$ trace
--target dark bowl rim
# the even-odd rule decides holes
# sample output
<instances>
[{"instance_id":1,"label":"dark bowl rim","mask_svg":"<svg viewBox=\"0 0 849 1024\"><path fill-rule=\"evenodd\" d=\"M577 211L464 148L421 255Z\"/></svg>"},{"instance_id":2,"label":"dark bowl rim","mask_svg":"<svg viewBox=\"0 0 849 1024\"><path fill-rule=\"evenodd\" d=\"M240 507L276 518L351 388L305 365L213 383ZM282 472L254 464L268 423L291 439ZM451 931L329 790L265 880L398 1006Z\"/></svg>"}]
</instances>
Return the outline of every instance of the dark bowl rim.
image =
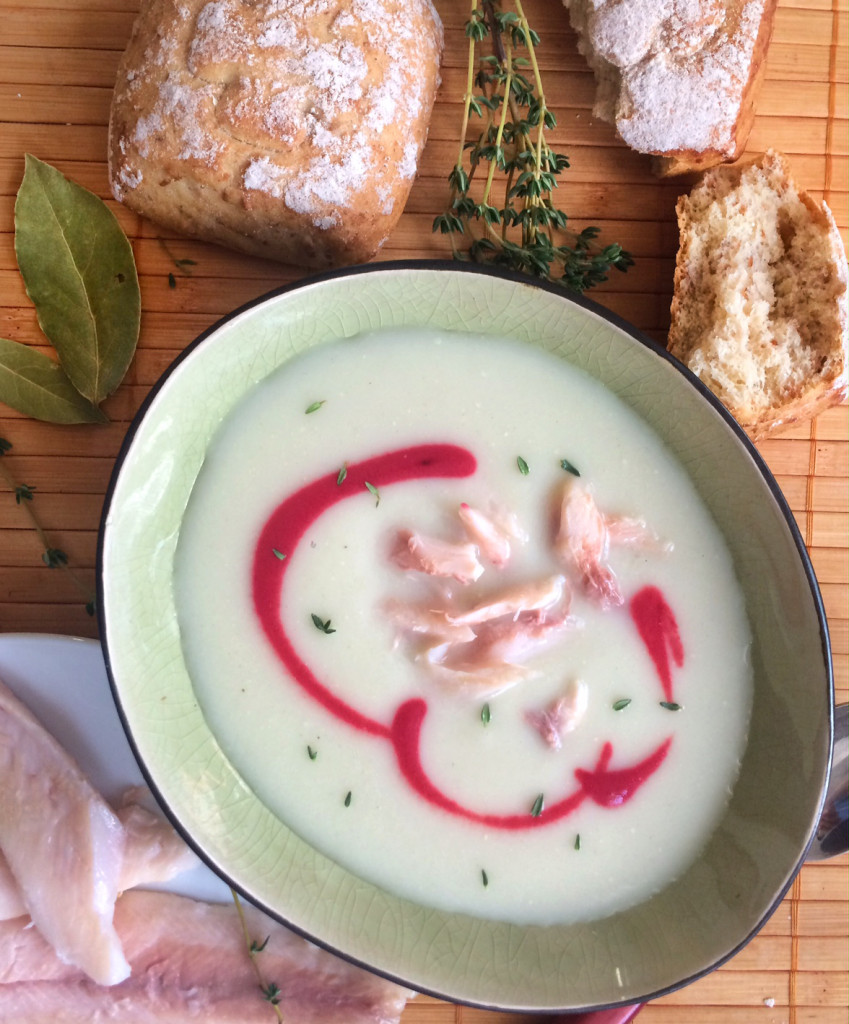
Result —
<instances>
[{"instance_id":1,"label":"dark bowl rim","mask_svg":"<svg viewBox=\"0 0 849 1024\"><path fill-rule=\"evenodd\" d=\"M167 804L138 749L122 705L109 654L103 568L104 546L110 509L121 470L149 408L176 369L210 336L216 333L230 321L271 300L299 289L362 275L412 271L451 272L497 278L513 284L546 291L605 320L674 367L725 422L758 470L787 526L802 565L819 624L821 647L828 691L827 734L829 753L832 749L834 722L834 689L830 639L827 620L818 581L796 520L773 474L741 426L703 382L667 350L617 314L593 300L545 280L522 275L500 267L451 260L407 259L349 266L308 275L268 291L225 314L194 338L175 358L151 388L130 423L115 460L103 503L96 550L97 620L108 681L123 729L143 776L175 829L206 865L219 875L231 889L293 932L346 961L408 989L409 981L381 970L310 935L240 886L197 845ZM729 951L703 968L674 983L627 1001L637 1006L679 990L716 970L740 952L760 931L780 905L806 859L815 834L813 829L785 882L756 925ZM526 1013L530 1015L587 1014L623 1007L623 1002L609 1002L578 1007L545 1008L498 1004L458 998L441 991L415 985L416 991L438 999L485 1010ZM830 753L817 808L813 809L812 820L817 821L822 812L830 774Z\"/></svg>"}]
</instances>

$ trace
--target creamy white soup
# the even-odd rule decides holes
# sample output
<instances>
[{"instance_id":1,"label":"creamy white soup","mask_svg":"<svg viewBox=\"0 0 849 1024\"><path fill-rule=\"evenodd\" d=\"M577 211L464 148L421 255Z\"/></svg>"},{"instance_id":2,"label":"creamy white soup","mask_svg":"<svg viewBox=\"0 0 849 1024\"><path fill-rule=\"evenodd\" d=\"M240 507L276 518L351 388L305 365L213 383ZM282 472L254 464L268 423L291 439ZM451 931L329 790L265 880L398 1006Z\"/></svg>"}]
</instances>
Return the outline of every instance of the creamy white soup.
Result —
<instances>
[{"instance_id":1,"label":"creamy white soup","mask_svg":"<svg viewBox=\"0 0 849 1024\"><path fill-rule=\"evenodd\" d=\"M556 357L511 340L424 331L375 334L321 346L283 366L246 396L219 429L192 493L177 548L175 588L185 656L203 713L226 755L262 801L304 840L358 876L423 905L522 923L554 923L602 917L648 898L691 865L719 821L737 775L750 713L749 633L741 594L721 535L682 469L648 427L598 382Z\"/></svg>"}]
</instances>

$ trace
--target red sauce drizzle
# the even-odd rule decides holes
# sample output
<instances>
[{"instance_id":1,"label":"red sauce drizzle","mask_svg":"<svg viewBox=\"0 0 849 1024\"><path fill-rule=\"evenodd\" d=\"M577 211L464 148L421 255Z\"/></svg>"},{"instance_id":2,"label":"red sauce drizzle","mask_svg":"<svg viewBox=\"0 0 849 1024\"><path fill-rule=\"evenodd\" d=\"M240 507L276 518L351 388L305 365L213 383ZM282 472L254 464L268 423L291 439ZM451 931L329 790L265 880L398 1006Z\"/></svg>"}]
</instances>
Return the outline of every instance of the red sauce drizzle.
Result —
<instances>
[{"instance_id":1,"label":"red sauce drizzle","mask_svg":"<svg viewBox=\"0 0 849 1024\"><path fill-rule=\"evenodd\" d=\"M532 816L529 811L519 814L502 815L479 813L464 807L447 796L430 781L420 760L420 734L427 708L426 702L420 699L413 699L402 704L397 711L392 726L392 741L400 769L411 788L431 804L462 818L491 827L509 830L520 830L548 824L561 819L575 810L583 801L586 794L579 788L570 795L547 807L537 816Z\"/></svg>"},{"instance_id":2,"label":"red sauce drizzle","mask_svg":"<svg viewBox=\"0 0 849 1024\"><path fill-rule=\"evenodd\" d=\"M321 682L296 652L284 629L279 615L280 595L286 572L296 549L305 532L322 514L339 501L355 495L367 497L366 481L379 489L398 482L433 477L466 477L475 472L477 463L473 455L465 449L448 444L428 444L394 451L348 466L343 484L337 484L338 472L331 473L308 484L282 502L272 514L262 530L255 550L253 568L253 594L255 610L265 633L281 660L293 677L309 695L342 721L358 730L389 739L390 731L387 726L362 714L343 701ZM282 560L275 556L274 549L287 556Z\"/></svg>"},{"instance_id":3,"label":"red sauce drizzle","mask_svg":"<svg viewBox=\"0 0 849 1024\"><path fill-rule=\"evenodd\" d=\"M333 693L300 658L285 631L279 614L281 590L291 558L306 531L322 514L339 501L363 493L367 481L379 490L395 483L425 478L465 478L476 471L476 459L468 450L449 444L427 444L394 451L348 466L346 478L340 486L336 472L309 483L283 501L272 514L261 531L255 551L252 574L254 609L269 641L294 680L325 709L354 729L391 742L402 775L415 793L434 806L459 817L489 827L513 830L535 828L564 818L588 798L605 807L616 807L627 801L663 763L671 743L670 737L638 764L614 770L607 770L614 748L606 742L593 769L575 769L577 789L543 809L540 814L484 814L462 806L432 783L421 761L420 739L428 704L422 699L410 699L399 706L390 726L366 716ZM671 699L671 675L666 652L668 643L677 664L682 665L683 652L674 616L657 587L645 587L631 601L631 614L655 664L667 698ZM285 556L284 560L275 556L275 549Z\"/></svg>"},{"instance_id":4,"label":"red sauce drizzle","mask_svg":"<svg viewBox=\"0 0 849 1024\"><path fill-rule=\"evenodd\" d=\"M598 804L605 807L617 807L631 798L639 787L658 769L665 759L672 741L671 736L642 761L625 769L607 770L607 766L614 750L609 742L605 744L595 771L591 772L579 768L575 772L584 794Z\"/></svg>"},{"instance_id":5,"label":"red sauce drizzle","mask_svg":"<svg viewBox=\"0 0 849 1024\"><path fill-rule=\"evenodd\" d=\"M654 664L667 701L673 701L672 680L670 661L670 655L676 666L681 667L685 658L676 618L661 592L656 586L645 586L633 597L630 604L630 614Z\"/></svg>"}]
</instances>

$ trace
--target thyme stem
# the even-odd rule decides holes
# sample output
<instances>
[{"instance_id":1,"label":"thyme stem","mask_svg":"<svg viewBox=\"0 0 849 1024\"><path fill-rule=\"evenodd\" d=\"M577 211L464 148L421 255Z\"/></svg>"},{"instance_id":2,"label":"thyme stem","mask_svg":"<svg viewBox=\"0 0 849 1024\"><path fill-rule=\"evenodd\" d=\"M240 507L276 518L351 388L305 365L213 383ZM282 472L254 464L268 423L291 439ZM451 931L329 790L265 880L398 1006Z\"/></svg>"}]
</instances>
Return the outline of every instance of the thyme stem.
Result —
<instances>
[{"instance_id":1,"label":"thyme stem","mask_svg":"<svg viewBox=\"0 0 849 1024\"><path fill-rule=\"evenodd\" d=\"M504 66L507 68L501 112L496 134L495 143L496 152L501 149L507 116L509 100L511 93L513 74L513 66L510 57L510 48L508 43ZM482 203L487 205L490 195L494 176L498 161L495 159L490 161L489 171L483 194Z\"/></svg>"},{"instance_id":2,"label":"thyme stem","mask_svg":"<svg viewBox=\"0 0 849 1024\"><path fill-rule=\"evenodd\" d=\"M266 982L257 962L256 956L257 952L249 932L245 915L240 899L236 891L231 888L230 892L236 908L251 964L262 992L269 992L269 986ZM284 1018L278 1003L269 1001L279 1022L283 1024Z\"/></svg>"},{"instance_id":3,"label":"thyme stem","mask_svg":"<svg viewBox=\"0 0 849 1024\"><path fill-rule=\"evenodd\" d=\"M624 272L634 261L618 244L596 245L599 228L589 227L577 232L569 229L567 214L554 206L551 197L559 174L569 165L566 157L551 151L545 132L557 125L545 95L537 52L539 37L530 26L521 0L471 0L465 31L468 41L468 58L458 156L450 174L448 205L433 221L433 230L448 235L454 258L498 265L560 284L567 289L583 291L605 281L611 268ZM499 171L506 182L502 205L494 200ZM480 119L481 128L475 141L468 138L473 116ZM476 171L485 160L489 162L484 182L475 182ZM491 52L478 58L478 45L488 38ZM474 95L475 84L481 87L481 95ZM516 54L524 46L527 57ZM461 248L459 235L468 239Z\"/></svg>"},{"instance_id":4,"label":"thyme stem","mask_svg":"<svg viewBox=\"0 0 849 1024\"><path fill-rule=\"evenodd\" d=\"M93 608L95 597L93 593L83 582L76 573L67 563L67 556L56 548L52 546L32 506L32 500L18 501L23 511L27 515L43 549L46 563L51 567L62 569L82 596L86 598L87 608ZM5 459L0 450L0 474L13 494L19 493L20 489L18 482L5 463ZM53 553L58 551L62 557L54 560L49 557Z\"/></svg>"},{"instance_id":5,"label":"thyme stem","mask_svg":"<svg viewBox=\"0 0 849 1024\"><path fill-rule=\"evenodd\" d=\"M469 35L469 53L466 89L464 96L463 118L460 136L458 157L456 167L462 171L464 160L465 142L470 116L471 104L473 97L475 55L476 42L474 37ZM471 0L471 16L473 19L478 9L478 0Z\"/></svg>"}]
</instances>

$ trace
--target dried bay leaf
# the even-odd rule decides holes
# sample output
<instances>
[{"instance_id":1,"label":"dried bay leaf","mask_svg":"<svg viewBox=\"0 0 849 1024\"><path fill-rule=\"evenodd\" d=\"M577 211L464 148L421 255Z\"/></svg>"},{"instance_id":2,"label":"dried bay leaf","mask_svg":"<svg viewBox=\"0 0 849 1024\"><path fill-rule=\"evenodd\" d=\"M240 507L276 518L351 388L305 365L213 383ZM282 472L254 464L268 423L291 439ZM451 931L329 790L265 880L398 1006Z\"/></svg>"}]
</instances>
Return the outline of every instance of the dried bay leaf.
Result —
<instances>
[{"instance_id":1,"label":"dried bay leaf","mask_svg":"<svg viewBox=\"0 0 849 1024\"><path fill-rule=\"evenodd\" d=\"M47 356L24 344L0 338L0 401L25 414L48 422L68 424L94 422L108 423L108 418L94 405L81 395L71 383L60 366Z\"/></svg>"},{"instance_id":2,"label":"dried bay leaf","mask_svg":"<svg viewBox=\"0 0 849 1024\"><path fill-rule=\"evenodd\" d=\"M55 348L68 379L80 393L96 405L115 390L130 364L138 339L140 315L140 290L131 246L114 215L96 195L66 179L58 170L27 154L24 177L15 204L15 249L26 289L35 306L41 328Z\"/></svg>"}]
</instances>

